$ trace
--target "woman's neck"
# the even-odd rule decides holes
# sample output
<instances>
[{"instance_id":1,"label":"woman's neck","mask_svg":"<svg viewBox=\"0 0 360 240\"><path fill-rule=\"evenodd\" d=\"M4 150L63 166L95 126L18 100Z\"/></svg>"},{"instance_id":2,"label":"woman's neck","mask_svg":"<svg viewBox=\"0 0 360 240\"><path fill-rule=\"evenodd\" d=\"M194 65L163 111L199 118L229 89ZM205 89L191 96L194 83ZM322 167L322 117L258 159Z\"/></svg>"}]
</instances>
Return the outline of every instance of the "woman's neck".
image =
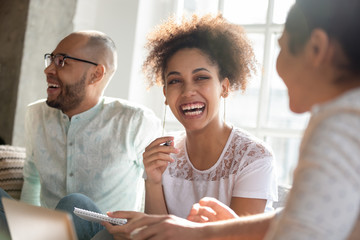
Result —
<instances>
[{"instance_id":1,"label":"woman's neck","mask_svg":"<svg viewBox=\"0 0 360 240\"><path fill-rule=\"evenodd\" d=\"M204 170L209 168L215 164L219 158L226 144L231 132L232 128L228 125L226 123L222 122L218 127L209 125L205 129L194 131L187 131L186 141L186 145L188 156L194 167L200 170Z\"/></svg>"}]
</instances>

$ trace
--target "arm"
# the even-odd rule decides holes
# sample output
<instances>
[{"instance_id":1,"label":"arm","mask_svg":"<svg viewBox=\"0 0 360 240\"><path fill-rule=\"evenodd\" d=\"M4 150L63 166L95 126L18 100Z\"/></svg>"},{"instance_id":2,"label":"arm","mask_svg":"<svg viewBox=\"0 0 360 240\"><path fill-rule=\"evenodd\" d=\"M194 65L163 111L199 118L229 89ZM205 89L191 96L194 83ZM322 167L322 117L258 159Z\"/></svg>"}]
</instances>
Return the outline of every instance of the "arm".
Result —
<instances>
[{"instance_id":1,"label":"arm","mask_svg":"<svg viewBox=\"0 0 360 240\"><path fill-rule=\"evenodd\" d=\"M259 144L255 144L242 159L249 163L236 173L235 184L232 193L233 195L231 199L230 206L239 216L244 216L254 214L262 213L270 210L265 208L268 202L277 201L278 197L277 188L277 179L273 155L265 146Z\"/></svg>"},{"instance_id":2,"label":"arm","mask_svg":"<svg viewBox=\"0 0 360 240\"><path fill-rule=\"evenodd\" d=\"M274 215L273 213L260 214L231 220L200 224L193 222L171 215L149 215L133 212L113 212L108 215L112 217L129 218L129 223L122 226L114 226L108 223L103 224L114 237L114 239L122 239L123 235L135 240L155 239L182 240L201 240L205 239L218 240L228 240L237 239L258 240L263 239Z\"/></svg>"},{"instance_id":3,"label":"arm","mask_svg":"<svg viewBox=\"0 0 360 240\"><path fill-rule=\"evenodd\" d=\"M143 155L143 159L145 170L147 177L145 184L146 193L145 194L145 212L149 214L168 214L167 210L162 187L162 174L166 169L169 162L173 162L173 160L170 156L170 153L177 153L177 148L174 148L173 142L171 146L163 146L162 144L167 141L173 140L173 137L163 137L155 140L146 148Z\"/></svg>"},{"instance_id":4,"label":"arm","mask_svg":"<svg viewBox=\"0 0 360 240\"><path fill-rule=\"evenodd\" d=\"M28 203L33 205L40 206L40 193L41 187L39 177L37 171L33 163L26 162L24 166L24 181L21 194L21 201Z\"/></svg>"},{"instance_id":5,"label":"arm","mask_svg":"<svg viewBox=\"0 0 360 240\"><path fill-rule=\"evenodd\" d=\"M145 183L145 213L152 214L168 214L167 209L165 201L162 187L161 183L159 184L153 183L146 180Z\"/></svg>"},{"instance_id":6,"label":"arm","mask_svg":"<svg viewBox=\"0 0 360 240\"><path fill-rule=\"evenodd\" d=\"M264 213L245 217L241 217L237 219L217 222L205 224L204 231L204 235L203 239L220 240L237 240L241 239L252 240L263 240L274 218L275 214L274 211L270 213Z\"/></svg>"},{"instance_id":7,"label":"arm","mask_svg":"<svg viewBox=\"0 0 360 240\"><path fill-rule=\"evenodd\" d=\"M235 183L232 194L233 194L230 204L230 208L239 216L243 216L261 213L264 212L267 201L268 200L272 201L277 199L277 185L276 176L274 168L274 159L271 151L261 144L252 144L247 153L243 156L241 160L248 161L248 165L237 171Z\"/></svg>"},{"instance_id":8,"label":"arm","mask_svg":"<svg viewBox=\"0 0 360 240\"><path fill-rule=\"evenodd\" d=\"M213 223L205 223L208 224L204 231L207 235L203 238L210 239L242 239L240 238L249 239L263 239L275 214L274 212L270 213L261 214L244 217L238 217L233 210L228 207L217 199L207 197L200 200L198 206L198 215L210 219ZM221 220L227 220L225 221L219 221ZM232 218L232 220L228 220Z\"/></svg>"},{"instance_id":9,"label":"arm","mask_svg":"<svg viewBox=\"0 0 360 240\"><path fill-rule=\"evenodd\" d=\"M253 144L250 142L251 147L247 147L247 153L243 155L235 155L233 161L234 162L244 162L249 164L243 164L243 166L235 165L235 183L232 189L232 197L229 205L235 215L231 214L221 215L219 216L216 211L210 214L211 209L207 212L210 216L204 216L198 213L198 206L195 204L191 210L187 219L193 221L201 222L225 220L235 218L238 216L243 216L261 213L264 212L267 200L277 200L277 184L273 161L272 153L261 144ZM202 199L199 204L205 208L209 201ZM237 148L244 148L240 144Z\"/></svg>"},{"instance_id":10,"label":"arm","mask_svg":"<svg viewBox=\"0 0 360 240\"><path fill-rule=\"evenodd\" d=\"M235 165L234 170L234 185L232 189L232 193L230 205L230 208L234 210L237 215L242 216L250 215L264 212L267 202L276 201L277 199L277 179L275 171L274 157L271 149L264 143L255 139L248 138L238 142L233 143L237 151L233 151L240 154L234 154L232 161L239 164Z\"/></svg>"},{"instance_id":11,"label":"arm","mask_svg":"<svg viewBox=\"0 0 360 240\"><path fill-rule=\"evenodd\" d=\"M28 108L26 115L25 127L26 143L26 157L23 171L24 177L24 181L21 194L21 200L30 204L40 206L40 189L41 189L39 176L36 168L33 161L33 148L31 138L32 140L32 134L31 130L33 127L31 115Z\"/></svg>"},{"instance_id":12,"label":"arm","mask_svg":"<svg viewBox=\"0 0 360 240\"><path fill-rule=\"evenodd\" d=\"M238 218L241 216L251 215L264 212L266 200L260 199L256 199L234 198L238 201L232 201L230 208L218 200L214 198L204 197L206 198L201 199L198 204L194 204L187 219L191 221L198 222L211 222L232 219Z\"/></svg>"},{"instance_id":13,"label":"arm","mask_svg":"<svg viewBox=\"0 0 360 240\"><path fill-rule=\"evenodd\" d=\"M254 214L263 213L264 211L267 200L265 199L244 198L237 197L232 197L230 208L233 209L235 213L239 216L253 215Z\"/></svg>"},{"instance_id":14,"label":"arm","mask_svg":"<svg viewBox=\"0 0 360 240\"><path fill-rule=\"evenodd\" d=\"M150 162L153 160L149 158L152 153L148 152L152 149L150 145L157 137L161 136L161 127L160 120L156 117L154 113L148 109L142 109L133 116L135 118L131 122L135 124L136 131L133 137L133 140L137 158L138 163L145 172L144 172L143 176L145 180L145 211L153 211L150 209L163 209L165 205L165 201L163 196L162 187L161 181L162 169L157 173L155 169L155 176L150 173L146 172L145 162ZM153 177L158 178L154 183ZM165 208L165 212L161 211L161 212L166 213L166 206ZM152 163L147 166L149 168ZM155 204L153 207L153 201Z\"/></svg>"}]
</instances>

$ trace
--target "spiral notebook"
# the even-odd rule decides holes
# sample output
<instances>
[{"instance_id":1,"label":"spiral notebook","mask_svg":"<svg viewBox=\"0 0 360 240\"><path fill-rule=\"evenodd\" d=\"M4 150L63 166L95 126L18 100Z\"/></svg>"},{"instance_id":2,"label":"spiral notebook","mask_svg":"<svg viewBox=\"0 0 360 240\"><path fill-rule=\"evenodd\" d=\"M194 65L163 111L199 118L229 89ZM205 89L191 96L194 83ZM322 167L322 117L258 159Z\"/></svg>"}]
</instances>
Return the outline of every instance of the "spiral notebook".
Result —
<instances>
[{"instance_id":1,"label":"spiral notebook","mask_svg":"<svg viewBox=\"0 0 360 240\"><path fill-rule=\"evenodd\" d=\"M65 212L58 211L31 205L15 200L7 198L2 198L2 201L10 232L11 238L13 240L77 240L77 239L71 215Z\"/></svg>"}]
</instances>

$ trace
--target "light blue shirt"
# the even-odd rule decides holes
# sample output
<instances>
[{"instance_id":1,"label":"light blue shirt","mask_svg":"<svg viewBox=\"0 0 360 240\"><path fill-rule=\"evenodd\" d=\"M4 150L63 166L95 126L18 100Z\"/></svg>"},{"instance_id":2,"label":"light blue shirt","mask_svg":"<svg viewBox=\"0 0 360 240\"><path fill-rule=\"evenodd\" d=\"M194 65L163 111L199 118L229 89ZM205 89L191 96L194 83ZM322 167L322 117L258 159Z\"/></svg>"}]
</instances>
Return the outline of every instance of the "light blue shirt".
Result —
<instances>
[{"instance_id":1,"label":"light blue shirt","mask_svg":"<svg viewBox=\"0 0 360 240\"><path fill-rule=\"evenodd\" d=\"M144 191L142 153L148 144L161 134L161 126L160 121L151 110L136 104L123 100L103 97L96 106L89 110L74 116L70 119L58 109L48 107L44 99L29 105L27 110L25 127L27 139L26 149L27 153L24 169L24 183L21 198L25 202L54 209L61 198L71 193L83 193L92 199L103 212L118 210L140 210L142 205Z\"/></svg>"}]
</instances>

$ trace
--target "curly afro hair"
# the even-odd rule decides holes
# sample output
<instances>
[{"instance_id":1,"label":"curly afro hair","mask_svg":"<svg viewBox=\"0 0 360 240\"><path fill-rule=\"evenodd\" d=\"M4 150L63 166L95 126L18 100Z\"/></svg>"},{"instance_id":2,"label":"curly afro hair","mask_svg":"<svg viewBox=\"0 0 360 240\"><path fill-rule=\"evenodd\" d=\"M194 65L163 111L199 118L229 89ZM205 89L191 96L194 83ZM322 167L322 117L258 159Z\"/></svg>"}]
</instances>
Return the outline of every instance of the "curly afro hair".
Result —
<instances>
[{"instance_id":1,"label":"curly afro hair","mask_svg":"<svg viewBox=\"0 0 360 240\"><path fill-rule=\"evenodd\" d=\"M167 21L157 26L154 31L149 34L146 47L149 53L143 65L143 71L150 87L156 84L162 86L164 85L164 73L166 69L168 59L173 56L176 52L184 48L195 48L199 49L207 55L211 61L219 67L219 79L229 78L231 91L240 89L245 92L248 79L255 70L256 63L253 51L242 27L238 25L230 23L220 14L215 16L208 14L201 17L197 15L193 15L187 19L183 17L179 23L173 16Z\"/></svg>"}]
</instances>

